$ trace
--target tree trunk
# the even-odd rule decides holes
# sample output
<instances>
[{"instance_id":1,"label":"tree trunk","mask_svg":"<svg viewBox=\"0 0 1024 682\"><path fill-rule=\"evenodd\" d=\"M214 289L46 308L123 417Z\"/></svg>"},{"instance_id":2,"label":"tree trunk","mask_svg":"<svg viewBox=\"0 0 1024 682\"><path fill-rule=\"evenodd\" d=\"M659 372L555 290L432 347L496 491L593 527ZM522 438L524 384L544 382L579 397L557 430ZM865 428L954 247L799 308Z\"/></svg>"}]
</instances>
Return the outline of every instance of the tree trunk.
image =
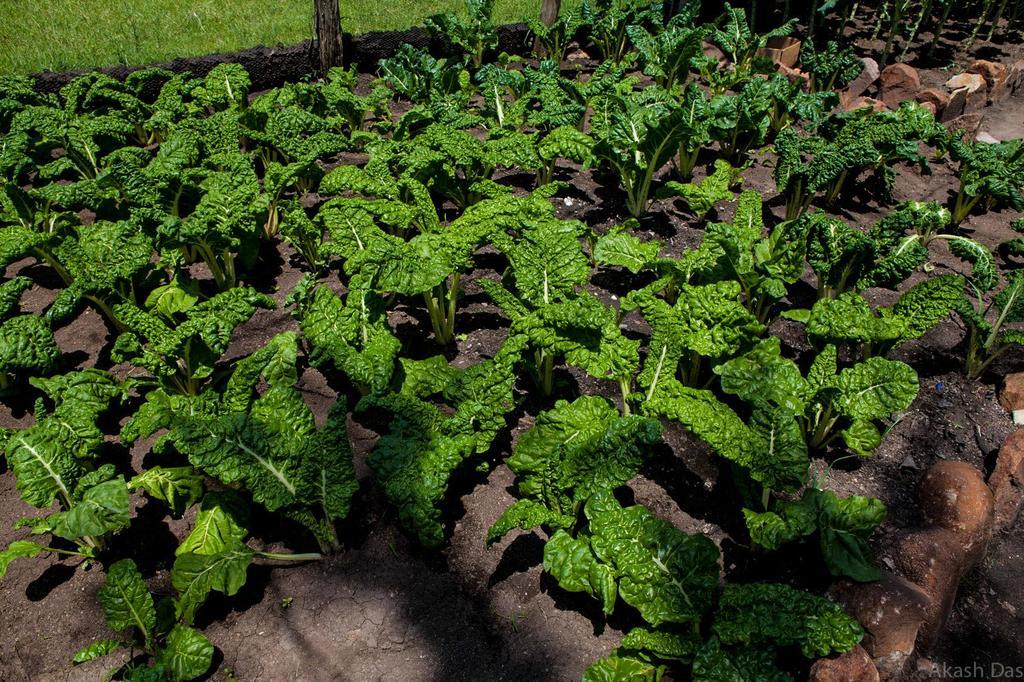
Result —
<instances>
[{"instance_id":1,"label":"tree trunk","mask_svg":"<svg viewBox=\"0 0 1024 682\"><path fill-rule=\"evenodd\" d=\"M541 0L540 22L546 26L550 26L556 22L559 16L561 0ZM540 40L538 38L535 42L535 51L539 56L543 57L547 56L546 51Z\"/></svg>"},{"instance_id":2,"label":"tree trunk","mask_svg":"<svg viewBox=\"0 0 1024 682\"><path fill-rule=\"evenodd\" d=\"M318 49L320 76L325 77L330 68L343 65L343 53L339 6L338 0L314 0L315 10L315 22L316 40Z\"/></svg>"}]
</instances>

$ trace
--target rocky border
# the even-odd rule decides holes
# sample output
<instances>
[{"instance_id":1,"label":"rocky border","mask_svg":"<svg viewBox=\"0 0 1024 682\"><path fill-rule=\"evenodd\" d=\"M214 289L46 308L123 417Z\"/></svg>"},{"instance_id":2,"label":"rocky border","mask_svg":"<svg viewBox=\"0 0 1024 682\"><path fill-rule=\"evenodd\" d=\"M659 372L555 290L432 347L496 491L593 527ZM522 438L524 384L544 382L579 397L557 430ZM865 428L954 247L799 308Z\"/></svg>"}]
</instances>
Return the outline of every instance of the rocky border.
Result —
<instances>
[{"instance_id":1,"label":"rocky border","mask_svg":"<svg viewBox=\"0 0 1024 682\"><path fill-rule=\"evenodd\" d=\"M961 579L983 559L990 539L1014 526L1024 505L1024 372L1007 375L999 393L999 404L1012 413L1019 428L1008 437L1000 449L995 466L987 481L977 467L963 462L945 461L936 463L923 475L917 496L927 525L900 534L893 548L894 562L877 583L838 582L832 587L830 595L863 625L866 635L860 646L841 656L817 660L812 668L810 679L816 682L872 682L905 679L917 651L926 651L935 644L954 605Z\"/></svg>"}]
</instances>

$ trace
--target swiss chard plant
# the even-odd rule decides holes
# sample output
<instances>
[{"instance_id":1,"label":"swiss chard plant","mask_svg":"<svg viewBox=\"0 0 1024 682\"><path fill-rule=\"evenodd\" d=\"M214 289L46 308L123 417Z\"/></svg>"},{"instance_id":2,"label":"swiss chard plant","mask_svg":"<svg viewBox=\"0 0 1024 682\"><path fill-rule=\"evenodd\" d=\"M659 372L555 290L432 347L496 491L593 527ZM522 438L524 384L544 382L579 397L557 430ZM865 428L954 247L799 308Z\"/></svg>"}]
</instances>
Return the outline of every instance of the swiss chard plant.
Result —
<instances>
[{"instance_id":1,"label":"swiss chard plant","mask_svg":"<svg viewBox=\"0 0 1024 682\"><path fill-rule=\"evenodd\" d=\"M483 64L486 53L498 46L496 25L493 19L494 0L465 0L465 17L450 12L433 15L425 20L425 27L436 35L448 40L455 46L468 55L474 68L480 68Z\"/></svg>"},{"instance_id":2,"label":"swiss chard plant","mask_svg":"<svg viewBox=\"0 0 1024 682\"><path fill-rule=\"evenodd\" d=\"M37 376L44 375L56 368L61 354L48 321L36 315L17 315L21 295L34 283L27 277L19 276L0 284L0 392L9 390L15 376L25 373Z\"/></svg>"},{"instance_id":3,"label":"swiss chard plant","mask_svg":"<svg viewBox=\"0 0 1024 682\"><path fill-rule=\"evenodd\" d=\"M626 56L629 46L628 27L647 24L656 25L662 20L662 8L659 3L642 0L584 0L581 10L583 21L589 32L591 39L600 52L604 61L619 62Z\"/></svg>"},{"instance_id":4,"label":"swiss chard plant","mask_svg":"<svg viewBox=\"0 0 1024 682\"><path fill-rule=\"evenodd\" d=\"M148 311L128 301L114 306L113 313L126 331L118 337L111 352L115 361L135 364L150 373L155 383L168 392L196 396L214 373L216 362L228 347L233 330L251 317L257 308L274 308L273 300L248 288L230 289L200 303L181 288L165 296L148 299L155 307Z\"/></svg>"},{"instance_id":5,"label":"swiss chard plant","mask_svg":"<svg viewBox=\"0 0 1024 682\"><path fill-rule=\"evenodd\" d=\"M223 391L211 386L198 396L176 396L159 389L149 392L146 402L122 430L122 439L129 443L163 428L169 429L153 447L163 454L171 447L188 458L190 465L228 485L243 487L255 502L303 525L317 540L324 551L335 551L340 547L334 523L347 517L352 497L357 489L345 422L345 401L335 403L324 426L318 429L312 413L296 388L297 336L288 331L273 338L264 347L237 363ZM259 391L261 379L266 382L267 389Z\"/></svg>"},{"instance_id":6,"label":"swiss chard plant","mask_svg":"<svg viewBox=\"0 0 1024 682\"><path fill-rule=\"evenodd\" d=\"M670 90L677 84L686 80L693 58L703 53L703 42L708 30L694 22L697 6L689 5L688 10L675 15L669 22L654 33L649 32L643 25L635 24L626 27L627 35L637 51L640 66L644 73L653 78L660 87Z\"/></svg>"},{"instance_id":7,"label":"swiss chard plant","mask_svg":"<svg viewBox=\"0 0 1024 682\"><path fill-rule=\"evenodd\" d=\"M107 680L119 675L124 679L167 680L171 682L186 682L203 676L212 666L214 647L204 635L194 628L179 622L174 616L174 605L169 597L156 598L149 590L143 577L132 559L121 559L110 566L104 585L97 594L107 624L111 630L122 633L118 638L99 639L75 653L73 664L81 664L126 650L130 653L128 661L111 669L107 674Z\"/></svg>"},{"instance_id":8,"label":"swiss chard plant","mask_svg":"<svg viewBox=\"0 0 1024 682\"><path fill-rule=\"evenodd\" d=\"M518 477L517 487L521 498L506 510L488 531L487 541L491 545L514 528L530 530L541 525L553 531L561 530L572 531L580 525L583 506L591 496L602 490L614 489L625 484L636 475L654 445L660 441L661 429L657 420L637 415L623 416L607 399L597 396L583 396L572 402L558 401L554 408L541 414L532 428L520 437L507 464Z\"/></svg>"},{"instance_id":9,"label":"swiss chard plant","mask_svg":"<svg viewBox=\"0 0 1024 682\"><path fill-rule=\"evenodd\" d=\"M46 394L50 407L41 399L36 404L35 424L6 435L4 446L6 460L13 471L18 491L25 503L42 510L49 510L56 501L59 511L20 520L16 526L29 528L33 535L49 535L73 548L46 546L27 540L16 541L0 553L0 577L13 559L34 557L47 552L77 556L90 560L96 559L112 535L127 528L131 520L128 484L111 463L102 463L104 433L97 424L98 418L116 402L125 401L130 387L97 370L89 370L46 379L33 379L32 383Z\"/></svg>"},{"instance_id":10,"label":"swiss chard plant","mask_svg":"<svg viewBox=\"0 0 1024 682\"><path fill-rule=\"evenodd\" d=\"M725 160L717 159L714 165L714 171L698 183L682 183L675 181L667 181L657 193L658 198L677 196L683 199L693 214L698 218L702 218L715 207L717 203L734 199L733 189L741 184L743 180L740 174L740 170L733 167Z\"/></svg>"},{"instance_id":11,"label":"swiss chard plant","mask_svg":"<svg viewBox=\"0 0 1024 682\"><path fill-rule=\"evenodd\" d=\"M610 96L598 128L594 133L597 142L594 148L595 156L615 171L626 194L626 206L631 216L640 217L646 214L652 201L652 188L655 174L674 157L690 127L690 111L674 102L661 89L649 88L644 91L621 96Z\"/></svg>"},{"instance_id":12,"label":"swiss chard plant","mask_svg":"<svg viewBox=\"0 0 1024 682\"><path fill-rule=\"evenodd\" d=\"M1018 323L1024 322L1024 271L1017 270L1007 275L1005 285L992 297L988 297L984 288L970 278L956 307L956 311L967 330L966 349L966 374L972 378L979 378L996 359L1013 347L1024 344L1024 332Z\"/></svg>"},{"instance_id":13,"label":"swiss chard plant","mask_svg":"<svg viewBox=\"0 0 1024 682\"><path fill-rule=\"evenodd\" d=\"M519 336L510 336L495 357L463 370L451 367L439 356L420 361L402 361L404 378L400 390L378 396L367 396L357 406L357 412L377 412L386 415L386 432L378 441L368 460L377 482L396 510L401 525L426 547L437 548L443 543L445 535L440 504L446 496L450 478L464 462L487 452L498 433L506 427L506 415L514 406L515 369L525 341ZM449 409L442 410L430 399L440 395Z\"/></svg>"},{"instance_id":14,"label":"swiss chard plant","mask_svg":"<svg viewBox=\"0 0 1024 682\"><path fill-rule=\"evenodd\" d=\"M207 493L196 515L195 524L191 532L177 548L171 574L171 583L177 593L173 603L165 607L169 616L186 624L180 627L188 627L194 622L196 614L214 590L230 597L234 595L246 584L249 568L256 559L284 562L319 560L322 556L317 553L274 552L255 549L248 544L249 528L249 511L244 500L235 492L225 491Z\"/></svg>"},{"instance_id":15,"label":"swiss chard plant","mask_svg":"<svg viewBox=\"0 0 1024 682\"><path fill-rule=\"evenodd\" d=\"M1015 140L993 144L972 141L967 143L954 134L949 137L944 146L951 160L958 163L959 190L951 208L954 223L960 225L978 205L991 209L997 206L1007 206L1019 211L1024 209L1024 179L1024 144L1019 140Z\"/></svg>"}]
</instances>

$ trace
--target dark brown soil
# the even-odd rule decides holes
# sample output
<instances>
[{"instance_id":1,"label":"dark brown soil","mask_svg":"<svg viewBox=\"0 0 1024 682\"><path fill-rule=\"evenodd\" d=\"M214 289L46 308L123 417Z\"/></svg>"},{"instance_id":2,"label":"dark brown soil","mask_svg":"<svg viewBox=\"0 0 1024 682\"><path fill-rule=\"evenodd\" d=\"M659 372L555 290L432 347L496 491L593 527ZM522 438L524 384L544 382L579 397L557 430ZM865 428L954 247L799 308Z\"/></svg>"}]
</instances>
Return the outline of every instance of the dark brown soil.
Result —
<instances>
[{"instance_id":1,"label":"dark brown soil","mask_svg":"<svg viewBox=\"0 0 1024 682\"><path fill-rule=\"evenodd\" d=\"M576 680L589 664L615 647L629 623L620 615L607 622L593 602L561 590L541 572L543 539L539 533L513 533L488 551L483 543L487 529L511 501L512 474L502 463L513 443L547 404L523 385L524 407L488 471L459 474L447 502L450 542L442 552L424 553L397 529L394 515L369 480L365 459L377 436L366 426L350 419L350 434L363 487L344 532L345 551L335 558L298 566L255 565L245 589L233 599L214 599L201 611L199 624L218 649L213 679L270 680ZM883 565L894 533L919 523L915 491L923 470L939 459L965 460L988 470L1012 423L994 400L993 382L1004 372L1024 370L1024 357L1008 355L983 382L968 382L959 371L962 330L950 320L900 352L921 374L921 394L898 420L873 459L816 464L828 489L879 497L891 511L873 544ZM54 558L15 562L0 587L0 680L98 679L109 660L71 668L69 659L80 646L109 635L94 595L103 582L103 571ZM779 556L755 557L745 550L730 485L707 448L676 426L668 425L664 446L630 486L634 498L686 531L706 533L723 547L727 575L740 581L774 574L805 583L823 580L814 549L797 547ZM958 666L976 660L1018 665L1024 652L1023 529L1019 528L993 541L987 561L965 581L946 636L929 657ZM497 275L501 259L486 253L479 255L480 268L467 278L458 320L460 339L452 360L461 367L492 355L504 339L503 321L473 280ZM138 520L118 545L133 550L153 589L169 591L169 565L176 539L188 533L192 518L170 519L157 505L138 499ZM68 368L111 367L108 352L114 337L101 316L89 307L56 334ZM605 179L564 168L572 187L558 205L559 215L584 219L599 230L623 218L621 206L606 200ZM641 230L665 243L668 254L698 245L703 231L671 202L660 202ZM894 199L946 200L956 183L941 161L927 177L908 167L900 173ZM263 311L237 331L228 358L251 352L276 333L296 327L287 311ZM269 269L259 277L259 287L281 302L300 276L286 247L265 255ZM33 511L20 502L10 472L0 475L0 546L24 535L11 524ZM1018 214L1002 211L973 216L965 225L971 235L991 248L1014 235L1007 225ZM1023 100L1015 99L986 111L986 129L1003 139L1024 136ZM303 372L299 387L321 421L337 396L337 383L311 367ZM420 314L399 306L391 319L408 350L427 355L429 328ZM854 192L841 214L854 224L868 226L886 212L867 186L853 182ZM255 543L302 551L302 537L268 517L257 522ZM618 388L567 371L560 376L563 398L583 391L615 396ZM745 187L764 191L776 217L782 216L767 162L747 170ZM24 426L32 420L29 391L0 407L1 426ZM627 291L629 276L618 272L595 277L593 291L607 301ZM53 288L33 287L24 298L25 310L42 311L53 297ZM782 323L772 330L799 352L803 341ZM936 246L933 256L938 271L958 263ZM148 443L122 454L137 470ZM889 302L893 292L872 291L874 301ZM7 276L37 266L24 262L10 267Z\"/></svg>"}]
</instances>

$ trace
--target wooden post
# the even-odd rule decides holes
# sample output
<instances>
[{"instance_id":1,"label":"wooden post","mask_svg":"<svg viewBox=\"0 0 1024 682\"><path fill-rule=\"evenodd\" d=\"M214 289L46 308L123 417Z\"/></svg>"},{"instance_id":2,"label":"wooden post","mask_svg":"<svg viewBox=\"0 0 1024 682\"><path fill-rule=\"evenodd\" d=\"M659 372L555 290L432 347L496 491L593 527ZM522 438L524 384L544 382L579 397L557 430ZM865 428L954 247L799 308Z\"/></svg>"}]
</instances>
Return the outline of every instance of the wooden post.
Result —
<instances>
[{"instance_id":1,"label":"wooden post","mask_svg":"<svg viewBox=\"0 0 1024 682\"><path fill-rule=\"evenodd\" d=\"M546 26L550 26L556 22L559 16L561 0L541 0L540 22ZM535 42L535 52L542 57L546 56L545 49L538 38Z\"/></svg>"},{"instance_id":2,"label":"wooden post","mask_svg":"<svg viewBox=\"0 0 1024 682\"><path fill-rule=\"evenodd\" d=\"M325 77L330 68L343 65L343 51L340 20L339 0L314 0L315 10L315 24L316 38L318 50L320 75Z\"/></svg>"}]
</instances>

